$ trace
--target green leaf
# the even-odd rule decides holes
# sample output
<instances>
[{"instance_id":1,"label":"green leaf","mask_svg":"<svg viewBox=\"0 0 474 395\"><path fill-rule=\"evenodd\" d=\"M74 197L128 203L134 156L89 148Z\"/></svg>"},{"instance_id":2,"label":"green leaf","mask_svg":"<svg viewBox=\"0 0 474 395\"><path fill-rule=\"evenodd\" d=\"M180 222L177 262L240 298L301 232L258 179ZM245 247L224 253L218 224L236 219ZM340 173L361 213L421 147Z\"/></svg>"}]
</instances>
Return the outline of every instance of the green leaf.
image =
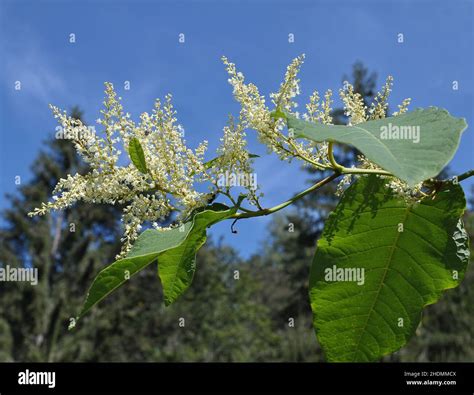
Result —
<instances>
[{"instance_id":1,"label":"green leaf","mask_svg":"<svg viewBox=\"0 0 474 395\"><path fill-rule=\"evenodd\" d=\"M132 138L129 143L128 150L131 161L140 172L145 174L149 172L148 171L145 159L144 152L139 140L136 138Z\"/></svg>"},{"instance_id":2,"label":"green leaf","mask_svg":"<svg viewBox=\"0 0 474 395\"><path fill-rule=\"evenodd\" d=\"M407 343L419 324L423 307L436 302L444 290L456 287L464 276L469 256L469 245L468 236L460 219L465 209L465 198L461 187L447 182L433 199L427 198L416 204L407 202L402 198L396 196L385 186L385 180L372 176L362 177L347 189L335 210L328 218L313 260L310 276L310 299L314 317L314 326L320 343L329 361L372 361L397 350Z\"/></svg>"},{"instance_id":3,"label":"green leaf","mask_svg":"<svg viewBox=\"0 0 474 395\"><path fill-rule=\"evenodd\" d=\"M157 259L159 275L162 282L165 304L168 305L173 302L188 288L192 281L196 264L196 253L206 240L206 228L229 217L237 211L236 207L231 208L217 203L196 213L192 219L178 228L162 231L152 229L144 231L137 240L126 258L116 261L101 271L94 280L90 288L79 317L83 316L96 304L122 285L135 274Z\"/></svg>"},{"instance_id":4,"label":"green leaf","mask_svg":"<svg viewBox=\"0 0 474 395\"><path fill-rule=\"evenodd\" d=\"M461 134L467 126L464 119L452 117L446 110L433 107L426 109L419 109L409 113L379 120L373 120L351 126L317 124L298 119L288 114L287 124L289 129L293 129L296 137L305 138L318 142L325 141L338 142L352 145L364 154L367 158L406 182L411 186L430 178L437 176L444 167L453 157L458 147ZM406 138L395 138L398 129L398 135Z\"/></svg>"}]
</instances>

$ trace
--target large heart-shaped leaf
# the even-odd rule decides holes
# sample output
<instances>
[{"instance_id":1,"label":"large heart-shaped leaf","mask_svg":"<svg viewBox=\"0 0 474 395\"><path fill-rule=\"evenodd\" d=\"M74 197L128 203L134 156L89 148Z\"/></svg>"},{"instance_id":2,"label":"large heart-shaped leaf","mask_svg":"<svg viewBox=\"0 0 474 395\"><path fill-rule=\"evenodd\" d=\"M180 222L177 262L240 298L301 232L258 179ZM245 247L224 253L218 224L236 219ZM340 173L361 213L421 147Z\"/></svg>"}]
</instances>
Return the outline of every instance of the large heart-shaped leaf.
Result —
<instances>
[{"instance_id":1,"label":"large heart-shaped leaf","mask_svg":"<svg viewBox=\"0 0 474 395\"><path fill-rule=\"evenodd\" d=\"M329 361L373 361L402 347L413 334L419 324L423 307L436 302L444 290L457 286L463 277L469 257L468 237L460 218L465 208L465 199L461 186L450 183L444 185L434 199L427 198L418 203L408 203L402 198L393 194L382 179L372 176L362 177L346 190L340 202L327 221L313 260L310 277L310 297L316 333Z\"/></svg>"},{"instance_id":2,"label":"large heart-shaped leaf","mask_svg":"<svg viewBox=\"0 0 474 395\"><path fill-rule=\"evenodd\" d=\"M158 271L162 282L165 304L168 305L175 301L191 284L195 269L196 253L206 240L206 228L218 222L227 218L236 212L236 207L231 208L217 203L195 213L190 221L177 228L161 231L149 229L143 232L136 241L126 258L118 260L101 271L94 280L90 288L79 317L81 317L95 305L116 289L122 285L135 274L157 259L158 263Z\"/></svg>"},{"instance_id":3,"label":"large heart-shaped leaf","mask_svg":"<svg viewBox=\"0 0 474 395\"><path fill-rule=\"evenodd\" d=\"M446 110L433 107L421 109L405 114L378 120L369 121L352 126L332 125L317 124L298 119L290 115L286 116L288 128L293 130L296 136L319 142L326 141L338 142L352 145L364 154L367 158L406 182L411 186L430 178L437 176L454 155L459 144L461 134L467 126L465 119L452 117Z\"/></svg>"}]
</instances>

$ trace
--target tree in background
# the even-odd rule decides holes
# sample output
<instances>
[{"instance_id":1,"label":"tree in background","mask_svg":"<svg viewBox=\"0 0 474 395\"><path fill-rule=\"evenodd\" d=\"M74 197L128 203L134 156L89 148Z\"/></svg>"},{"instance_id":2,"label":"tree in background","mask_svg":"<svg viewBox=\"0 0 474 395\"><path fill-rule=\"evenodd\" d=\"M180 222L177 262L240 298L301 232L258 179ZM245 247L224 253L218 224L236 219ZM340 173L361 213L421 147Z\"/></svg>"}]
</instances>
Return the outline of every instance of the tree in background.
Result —
<instances>
[{"instance_id":1,"label":"tree in background","mask_svg":"<svg viewBox=\"0 0 474 395\"><path fill-rule=\"evenodd\" d=\"M3 211L5 225L0 230L0 264L5 267L33 267L38 269L38 284L33 286L28 283L8 282L0 284L0 320L0 335L2 339L9 339L9 347L4 349L2 358L18 361L44 361L71 360L84 357L88 352L83 344L66 335L68 319L74 314L73 307L81 301L93 274L115 255L118 247L116 240L120 239L117 212L113 207L86 205L42 218L29 218L27 212L48 198L48 194L60 178L71 172L83 173L87 167L80 162L70 141L63 139L52 139L47 142L48 152L41 152L31 167L33 179L20 187L16 195L8 196L11 207ZM82 118L81 112L75 107L71 115L76 118ZM82 336L85 332L80 330L78 336Z\"/></svg>"}]
</instances>

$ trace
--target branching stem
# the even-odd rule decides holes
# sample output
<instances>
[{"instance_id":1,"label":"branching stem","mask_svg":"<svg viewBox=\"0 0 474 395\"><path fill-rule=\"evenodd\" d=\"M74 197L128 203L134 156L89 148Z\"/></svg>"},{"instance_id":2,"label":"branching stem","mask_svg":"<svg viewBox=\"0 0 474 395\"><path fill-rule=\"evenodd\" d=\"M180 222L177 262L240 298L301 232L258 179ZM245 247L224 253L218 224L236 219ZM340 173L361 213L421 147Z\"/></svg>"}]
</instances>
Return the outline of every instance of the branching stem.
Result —
<instances>
[{"instance_id":1,"label":"branching stem","mask_svg":"<svg viewBox=\"0 0 474 395\"><path fill-rule=\"evenodd\" d=\"M272 214L292 204L303 197L327 184L341 175L346 174L375 174L389 176L394 176L391 173L383 170L373 169L347 168L339 165L340 169L335 169L334 173L308 188L297 194L290 199L280 204L270 208L256 211L242 210L246 212L237 213L230 217L231 218L236 220L246 218L265 216ZM457 181L462 181L474 175L474 168L457 176Z\"/></svg>"},{"instance_id":2,"label":"branching stem","mask_svg":"<svg viewBox=\"0 0 474 395\"><path fill-rule=\"evenodd\" d=\"M341 172L343 171L344 167L337 163L334 156L333 149L333 142L328 142L328 158L334 170Z\"/></svg>"},{"instance_id":3,"label":"branching stem","mask_svg":"<svg viewBox=\"0 0 474 395\"><path fill-rule=\"evenodd\" d=\"M256 217L269 215L274 213L290 205L301 198L325 185L341 175L341 172L334 172L333 174L327 177L303 191L297 194L290 199L278 205L268 209L259 210L254 212L237 213L230 217L231 218L238 219Z\"/></svg>"}]
</instances>

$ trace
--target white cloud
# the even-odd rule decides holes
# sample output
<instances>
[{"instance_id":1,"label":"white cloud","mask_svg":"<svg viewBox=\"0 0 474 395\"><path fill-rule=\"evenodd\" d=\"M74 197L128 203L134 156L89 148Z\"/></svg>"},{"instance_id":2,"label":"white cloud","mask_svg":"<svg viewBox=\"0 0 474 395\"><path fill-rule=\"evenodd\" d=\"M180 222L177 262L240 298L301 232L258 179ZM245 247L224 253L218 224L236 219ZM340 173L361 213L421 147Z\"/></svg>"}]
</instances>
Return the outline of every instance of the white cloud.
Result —
<instances>
[{"instance_id":1,"label":"white cloud","mask_svg":"<svg viewBox=\"0 0 474 395\"><path fill-rule=\"evenodd\" d=\"M65 84L59 73L52 62L46 57L38 44L31 41L18 46L13 47L4 46L3 56L5 60L5 76L2 80L6 87L6 91L10 90L15 94L15 81L21 82L21 93L27 99L44 104L50 104L51 98L63 95L66 91Z\"/></svg>"}]
</instances>

